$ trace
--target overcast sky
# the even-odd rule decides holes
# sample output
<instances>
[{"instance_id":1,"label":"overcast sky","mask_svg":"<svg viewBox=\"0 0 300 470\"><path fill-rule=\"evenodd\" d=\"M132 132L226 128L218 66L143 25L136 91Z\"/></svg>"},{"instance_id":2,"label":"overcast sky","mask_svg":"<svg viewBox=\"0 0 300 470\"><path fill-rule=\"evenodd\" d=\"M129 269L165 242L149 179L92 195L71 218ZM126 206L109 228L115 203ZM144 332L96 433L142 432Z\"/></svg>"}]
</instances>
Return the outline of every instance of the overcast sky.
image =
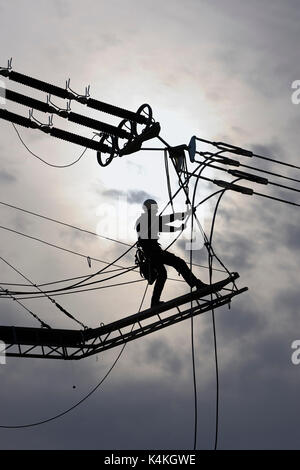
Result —
<instances>
[{"instance_id":1,"label":"overcast sky","mask_svg":"<svg viewBox=\"0 0 300 470\"><path fill-rule=\"evenodd\" d=\"M188 143L192 135L229 142L284 161L299 165L299 144L300 106L291 103L292 81L300 79L299 54L300 7L298 0L188 0L182 1L92 0L0 1L0 65L5 67L8 58L13 57L13 70L62 86L69 77L72 88L81 94L90 83L92 97L135 111L143 103L151 104L155 119L161 123L161 135L172 145ZM300 337L299 306L300 218L298 208L261 198L228 192L220 205L213 247L230 270L240 273L239 287L248 286L250 291L233 300L231 311L226 307L216 311L220 377L220 414L219 449L299 449L299 367L291 363L291 343ZM116 367L100 389L84 404L61 419L39 427L22 430L0 430L0 448L10 449L191 449L193 444L193 397L190 322L186 321L128 344ZM98 165L94 151L88 151L78 164L66 169L48 167L26 152L10 123L2 121L0 125L0 202L5 202L100 233L107 230L107 210L117 210L127 197L127 212L121 210L118 239L127 243L135 241L134 224L145 196L154 197L163 205L168 199L162 152L142 152L114 160L106 169ZM7 359L7 365L0 365L1 385L0 389L1 425L24 424L48 418L68 408L85 395L106 373L118 353L117 349L74 363L36 359ZM90 269L85 258L66 253L0 229L1 235L0 255L37 283L89 274L104 266L94 260ZM23 214L0 205L1 225L23 232L88 256L111 261L125 251L122 246ZM59 302L83 322L93 327L136 313L146 286L142 283L58 297ZM211 314L207 314L195 319L195 346L198 387L198 449L209 449L213 447L216 388ZM81 154L82 149L38 132L20 128L22 137L31 150L52 164L68 164ZM76 328L76 324L61 315L47 299L27 300L27 306L53 327ZM37 322L13 302L1 299L1 325L40 326ZM239 157L242 162L299 179L300 172L253 158ZM247 184L257 191L300 203L297 193L270 186ZM167 300L189 290L184 283L168 280L162 299ZM54 125L92 138L92 132L54 117ZM118 119L92 111L75 103L72 110L116 124ZM3 263L0 282L24 282L21 278ZM7 81L8 88L45 100L45 94ZM213 206L209 205L199 214L204 227L208 230ZM196 200L215 190L215 186L200 183ZM182 240L172 247L173 252L189 259ZM6 107L27 117L27 109L7 102ZM207 263L205 250L194 253L195 260ZM196 268L195 273L207 282L207 270ZM207 171L205 175L225 179L224 173ZM269 177L272 181L293 186L292 182ZM134 264L131 255L122 261L125 266ZM176 208L185 209L182 196L176 203ZM137 274L129 274L123 281L138 279ZM47 123L46 116L36 112L35 117ZM172 174L172 188L177 190L177 178ZM150 304L151 287L145 299L145 307ZM177 278L176 272L168 268L169 277ZM60 99L52 98L57 105L65 105ZM108 227L112 236L117 227Z\"/></svg>"}]
</instances>

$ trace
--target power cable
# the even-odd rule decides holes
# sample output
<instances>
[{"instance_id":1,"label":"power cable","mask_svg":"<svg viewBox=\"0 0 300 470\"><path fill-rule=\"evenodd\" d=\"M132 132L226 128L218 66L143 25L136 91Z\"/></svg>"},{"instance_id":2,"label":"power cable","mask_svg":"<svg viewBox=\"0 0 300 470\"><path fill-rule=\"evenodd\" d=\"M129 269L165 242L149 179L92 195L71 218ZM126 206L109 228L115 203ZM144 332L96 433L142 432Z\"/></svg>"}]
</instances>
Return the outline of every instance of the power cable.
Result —
<instances>
[{"instance_id":1,"label":"power cable","mask_svg":"<svg viewBox=\"0 0 300 470\"><path fill-rule=\"evenodd\" d=\"M265 197L266 198L275 200L286 204L295 206L300 207L300 204L290 201L283 199L278 198L261 193L251 190L252 192L252 194L257 195L261 197ZM217 184L216 181L209 178L203 176L199 176L199 178L212 183ZM229 184L228 185L232 184L232 182L225 182ZM227 188L230 189L234 190L234 188Z\"/></svg>"},{"instance_id":2,"label":"power cable","mask_svg":"<svg viewBox=\"0 0 300 470\"><path fill-rule=\"evenodd\" d=\"M130 247L131 245L127 243L108 237L104 236L88 230L78 227L74 225L63 222L56 219L50 218L41 214L10 204L0 201L0 205L18 210L25 213L59 224L70 228L78 230L91 235L94 235L107 240ZM12 231L18 234L26 237L33 238L24 234L5 227L0 227L1 228ZM98 259L89 257L91 260L101 262L105 264L110 264ZM87 255L80 254L76 252L71 253L88 258ZM50 244L53 247L61 249L67 251L71 251L60 247ZM208 267L203 265L196 264L196 266L203 268L208 269ZM40 239L35 239L38 241L48 244L48 243ZM163 212L168 205L163 209Z\"/></svg>"},{"instance_id":3,"label":"power cable","mask_svg":"<svg viewBox=\"0 0 300 470\"><path fill-rule=\"evenodd\" d=\"M33 317L40 323L41 327L48 328L46 329L51 329L51 328L48 324L41 320L38 316L29 309L21 302L12 295L8 293L8 291L2 288L4 287L0 286L0 290L6 293L6 295L17 303L23 308Z\"/></svg>"},{"instance_id":4,"label":"power cable","mask_svg":"<svg viewBox=\"0 0 300 470\"><path fill-rule=\"evenodd\" d=\"M215 313L214 308L211 309L212 315L213 330L214 346L215 362L216 378L216 412L215 431L214 450L217 450L218 443L219 427L219 371L218 360L217 339L216 326ZM217 212L222 198L228 189L222 190L215 207L213 216L212 221L209 240L209 247L212 247L212 242L215 224ZM210 284L212 284L213 266L213 261L214 253L209 250L209 268L210 266L209 274ZM211 294L211 300L213 300L213 294ZM240 178L233 181L237 182Z\"/></svg>"},{"instance_id":5,"label":"power cable","mask_svg":"<svg viewBox=\"0 0 300 470\"><path fill-rule=\"evenodd\" d=\"M82 326L85 329L89 328L88 327L78 320L64 308L38 287L27 277L10 263L2 257L0 255L0 259L12 269L16 272L33 286L35 287L45 296L63 313L78 324Z\"/></svg>"},{"instance_id":6,"label":"power cable","mask_svg":"<svg viewBox=\"0 0 300 470\"><path fill-rule=\"evenodd\" d=\"M101 286L93 288L84 289L71 291L56 293L52 294L51 297L74 294L77 293L87 292L104 289L112 287L117 287L136 283L143 282L146 280L144 279L137 279L139 280L127 281L122 283L112 284L104 286ZM26 297L18 297L18 299L23 300L27 300L44 298L47 295L41 295L37 294L37 295L30 297L32 296ZM7 298L4 296L0 295L0 300ZM171 279L174 280L176 279Z\"/></svg>"},{"instance_id":7,"label":"power cable","mask_svg":"<svg viewBox=\"0 0 300 470\"><path fill-rule=\"evenodd\" d=\"M168 150L164 149L164 153L165 169L167 182L167 186L169 198L169 201L171 205L173 213L174 215L174 208L172 194L170 179L169 169L168 160L168 156L167 151Z\"/></svg>"},{"instance_id":8,"label":"power cable","mask_svg":"<svg viewBox=\"0 0 300 470\"><path fill-rule=\"evenodd\" d=\"M257 158L261 159L275 163L292 168L294 168L300 170L300 167L290 163L284 162L268 157L263 156L256 154L253 153L252 156Z\"/></svg>"},{"instance_id":9,"label":"power cable","mask_svg":"<svg viewBox=\"0 0 300 470\"><path fill-rule=\"evenodd\" d=\"M66 252L82 257L86 259L88 258L88 256L84 254L56 245L41 239L24 233L4 226L0 226L0 229L2 229L33 240L63 251ZM94 257L90 257L89 256L90 260L95 261L108 265L107 267L111 266L112 265L122 268L126 268L126 267L118 265L114 263L110 263L106 261Z\"/></svg>"},{"instance_id":10,"label":"power cable","mask_svg":"<svg viewBox=\"0 0 300 470\"><path fill-rule=\"evenodd\" d=\"M194 450L196 449L197 433L197 388L195 368L194 343L194 332L193 317L191 317L191 334L192 356L193 373L194 395L194 411L195 415L194 420L195 424L194 429ZM215 321L214 314L214 310L212 309L213 328L214 334L215 355L216 373L217 385L216 408L216 424L215 445L215 449L217 445L218 429L218 418L219 410L218 412L219 402L219 388L218 367L218 363L216 337ZM209 165L209 156L199 172L196 184L195 185L192 205L189 199L188 194L186 192L187 200L191 204L192 216L192 228L193 226L193 221L195 217L206 241L206 245L208 250L209 258L211 257L210 250L211 245L198 220L194 210L195 206L195 198L197 186L200 176L204 169ZM210 285L212 282L212 266L209 261L210 273ZM192 249L190 252L190 267L192 270ZM164 141L159 137L160 140L167 145L169 145ZM229 272L223 263L222 262L222 266ZM208 180L208 178L202 177L202 179ZM191 244L192 242L192 231L191 233ZM222 195L225 191L221 191ZM180 180L181 181L180 175L178 175ZM191 303L191 309L192 307L192 301ZM219 258L217 258L220 262ZM212 300L212 294L211 297Z\"/></svg>"},{"instance_id":11,"label":"power cable","mask_svg":"<svg viewBox=\"0 0 300 470\"><path fill-rule=\"evenodd\" d=\"M267 184L268 184L285 189L296 192L300 192L300 189L295 188L284 185L267 180L266 179ZM228 173L232 170L228 170L222 167L217 166L210 163L208 163L208 166L214 169ZM253 176L257 176L250 173L249 174L249 175ZM253 169L255 170L254 167Z\"/></svg>"},{"instance_id":12,"label":"power cable","mask_svg":"<svg viewBox=\"0 0 300 470\"><path fill-rule=\"evenodd\" d=\"M66 410L50 418L32 423L21 425L0 425L0 428L5 429L17 429L28 428L38 426L55 420L67 414L76 408L84 402L91 396L96 392L110 374L116 365L120 358L128 342L125 342L109 370L101 380L91 391L75 404ZM148 284L147 285L143 295L142 300L140 304L139 311L140 312L147 292ZM132 332L135 325L134 323L130 331Z\"/></svg>"},{"instance_id":13,"label":"power cable","mask_svg":"<svg viewBox=\"0 0 300 470\"><path fill-rule=\"evenodd\" d=\"M12 123L12 125L16 132L19 138L19 139L28 152L33 156L48 166L55 168L61 168L59 169L68 168L79 162L82 157L83 157L87 150L87 148L81 153L79 157L69 164L62 165L58 165L52 164L48 162L31 151L27 145L26 145L19 132L14 123ZM96 137L96 133L92 138L91 140L92 140Z\"/></svg>"},{"instance_id":14,"label":"power cable","mask_svg":"<svg viewBox=\"0 0 300 470\"><path fill-rule=\"evenodd\" d=\"M99 280L88 283L82 283L80 287L84 287L92 285L99 283L102 283L106 281L122 275L126 274L136 268L134 267L130 268L125 271L119 272L118 273L103 279L99 279ZM73 285L65 287L51 290L44 290L39 292L41 292L45 295L49 294L52 295L52 294L73 289L75 285ZM35 292L21 291L9 291L11 294L16 295L30 295L39 294Z\"/></svg>"},{"instance_id":15,"label":"power cable","mask_svg":"<svg viewBox=\"0 0 300 470\"><path fill-rule=\"evenodd\" d=\"M78 293L87 292L104 289L112 287L117 287L141 282L146 281L143 279L139 279L137 280L127 281L122 283L110 284L105 286L101 286L93 288L83 289L79 290L69 291L57 293L52 294L52 297L67 295ZM43 298L47 295L42 295L36 294L38 295L27 297L17 297L22 300L26 300ZM2 298L7 298L4 296L0 296L0 300Z\"/></svg>"},{"instance_id":16,"label":"power cable","mask_svg":"<svg viewBox=\"0 0 300 470\"><path fill-rule=\"evenodd\" d=\"M197 396L197 387L196 378L195 365L194 342L194 332L193 317L191 317L191 336L192 358L193 384L194 388L194 450L196 449L197 437L198 417L197 402L198 401ZM180 187L183 189L187 199L187 203L191 204L188 193L188 189L182 183L181 176L178 171L175 164L172 159L173 165L177 174L179 178L180 183ZM161 137L157 137L166 145L169 149L169 145ZM203 230L199 221L197 221L200 228L204 236L206 235ZM193 215L194 209L191 205L192 215L192 225L193 223ZM199 174L202 171L200 170Z\"/></svg>"},{"instance_id":17,"label":"power cable","mask_svg":"<svg viewBox=\"0 0 300 470\"><path fill-rule=\"evenodd\" d=\"M115 242L126 246L130 246L130 245L124 242L108 237L99 234L76 226L71 224L66 223L43 215L23 208L0 201L0 205L2 205L34 216L65 226L69 228L75 229L82 232L99 237L100 238Z\"/></svg>"}]
</instances>

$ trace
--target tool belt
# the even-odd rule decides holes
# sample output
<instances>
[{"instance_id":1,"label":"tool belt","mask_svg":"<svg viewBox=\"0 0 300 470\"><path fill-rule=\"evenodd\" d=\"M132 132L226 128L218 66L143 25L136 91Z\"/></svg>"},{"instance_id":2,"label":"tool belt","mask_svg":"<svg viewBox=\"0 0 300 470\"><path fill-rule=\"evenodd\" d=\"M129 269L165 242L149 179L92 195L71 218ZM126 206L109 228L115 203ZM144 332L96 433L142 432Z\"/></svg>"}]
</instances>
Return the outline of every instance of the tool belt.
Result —
<instances>
[{"instance_id":1,"label":"tool belt","mask_svg":"<svg viewBox=\"0 0 300 470\"><path fill-rule=\"evenodd\" d=\"M146 255L139 244L139 242L137 246L138 246L135 257L135 263L138 267L140 272L141 277L142 277L147 280L150 285L152 284L156 281L157 277L157 271L155 267L151 261L151 258L147 256Z\"/></svg>"}]
</instances>

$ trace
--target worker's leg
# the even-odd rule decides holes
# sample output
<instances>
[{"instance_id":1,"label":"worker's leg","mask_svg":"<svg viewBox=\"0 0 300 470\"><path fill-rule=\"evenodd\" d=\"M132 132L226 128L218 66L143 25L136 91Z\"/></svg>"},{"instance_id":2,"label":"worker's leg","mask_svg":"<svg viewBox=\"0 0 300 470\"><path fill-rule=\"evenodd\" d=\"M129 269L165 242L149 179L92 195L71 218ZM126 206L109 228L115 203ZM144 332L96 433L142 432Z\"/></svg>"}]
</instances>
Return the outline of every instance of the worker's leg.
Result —
<instances>
[{"instance_id":1,"label":"worker's leg","mask_svg":"<svg viewBox=\"0 0 300 470\"><path fill-rule=\"evenodd\" d=\"M159 262L155 262L157 263L153 263L158 274L157 279L154 286L151 302L152 307L158 304L160 300L160 297L166 281L167 277L167 272L163 264Z\"/></svg>"},{"instance_id":2,"label":"worker's leg","mask_svg":"<svg viewBox=\"0 0 300 470\"><path fill-rule=\"evenodd\" d=\"M178 272L191 287L198 286L196 287L200 287L204 284L198 279L196 277L189 268L184 260L171 253L167 251L162 251L161 254L161 259L160 257L161 262L167 265L174 267Z\"/></svg>"}]
</instances>

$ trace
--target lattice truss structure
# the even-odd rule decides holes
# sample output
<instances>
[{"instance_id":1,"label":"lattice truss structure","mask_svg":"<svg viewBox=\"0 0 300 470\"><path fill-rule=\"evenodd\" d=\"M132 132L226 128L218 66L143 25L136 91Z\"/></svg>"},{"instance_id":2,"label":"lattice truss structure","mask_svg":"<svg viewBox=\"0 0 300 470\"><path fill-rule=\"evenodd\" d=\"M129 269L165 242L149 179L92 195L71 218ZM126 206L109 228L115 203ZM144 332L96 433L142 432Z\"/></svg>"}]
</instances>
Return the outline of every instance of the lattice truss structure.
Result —
<instances>
[{"instance_id":1,"label":"lattice truss structure","mask_svg":"<svg viewBox=\"0 0 300 470\"><path fill-rule=\"evenodd\" d=\"M230 304L233 297L247 290L247 288L233 290L229 292L225 290L221 295L221 289L238 278L238 273L233 273L231 277L219 283L200 292L196 291L174 299L158 307L146 310L98 328L81 331L56 329L45 329L14 327L0 327L0 336L6 344L5 350L6 356L53 359L76 360L93 355L118 346L172 325L215 308ZM214 291L218 290L218 295L212 301L205 298ZM193 307L187 305L194 301Z\"/></svg>"}]
</instances>

